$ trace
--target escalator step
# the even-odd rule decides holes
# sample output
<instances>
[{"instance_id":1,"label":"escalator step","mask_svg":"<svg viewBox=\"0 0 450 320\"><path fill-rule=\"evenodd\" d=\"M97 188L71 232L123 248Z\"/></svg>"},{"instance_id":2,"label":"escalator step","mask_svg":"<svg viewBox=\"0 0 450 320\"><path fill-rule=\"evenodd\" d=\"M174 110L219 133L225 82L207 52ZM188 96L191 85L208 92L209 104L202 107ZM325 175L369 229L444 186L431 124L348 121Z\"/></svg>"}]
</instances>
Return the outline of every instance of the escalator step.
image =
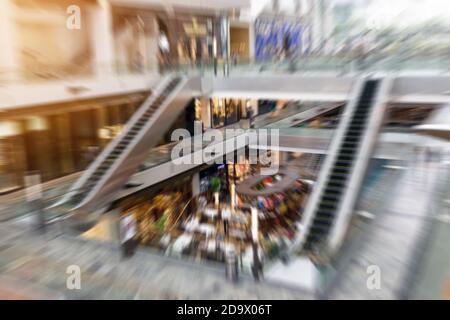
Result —
<instances>
[{"instance_id":1,"label":"escalator step","mask_svg":"<svg viewBox=\"0 0 450 320\"><path fill-rule=\"evenodd\" d=\"M339 161L335 163L335 166L338 167L344 168L348 168L350 167L350 163L342 161Z\"/></svg>"},{"instance_id":2,"label":"escalator step","mask_svg":"<svg viewBox=\"0 0 450 320\"><path fill-rule=\"evenodd\" d=\"M351 161L353 158L352 154L356 152L357 150L357 148L340 148L339 151L338 155L341 156L345 156L352 157L350 158L352 159L347 161Z\"/></svg>"},{"instance_id":3,"label":"escalator step","mask_svg":"<svg viewBox=\"0 0 450 320\"><path fill-rule=\"evenodd\" d=\"M350 174L346 172L347 173L338 172L334 170L333 169L330 175L330 177L335 177L333 176L339 177L343 177L345 178Z\"/></svg>"},{"instance_id":4,"label":"escalator step","mask_svg":"<svg viewBox=\"0 0 450 320\"><path fill-rule=\"evenodd\" d=\"M361 125L366 124L368 119L370 118L368 117L364 117L362 118L353 118L350 122L351 125Z\"/></svg>"},{"instance_id":5,"label":"escalator step","mask_svg":"<svg viewBox=\"0 0 450 320\"><path fill-rule=\"evenodd\" d=\"M327 221L331 222L334 221L335 215L335 211L329 212L321 210L318 210L314 218L314 221Z\"/></svg>"},{"instance_id":6,"label":"escalator step","mask_svg":"<svg viewBox=\"0 0 450 320\"><path fill-rule=\"evenodd\" d=\"M348 150L342 149L339 151L339 155L342 156L346 155L347 156L351 156L353 158L355 157L356 151L352 149L353 150ZM352 160L345 160L340 162L346 162L350 164L352 163Z\"/></svg>"},{"instance_id":7,"label":"escalator step","mask_svg":"<svg viewBox=\"0 0 450 320\"><path fill-rule=\"evenodd\" d=\"M333 171L333 173L340 174L345 174L345 175L349 174L350 170L341 168L334 168Z\"/></svg>"},{"instance_id":8,"label":"escalator step","mask_svg":"<svg viewBox=\"0 0 450 320\"><path fill-rule=\"evenodd\" d=\"M344 139L345 141L358 143L360 138L359 136L350 135L346 134L344 137Z\"/></svg>"},{"instance_id":9,"label":"escalator step","mask_svg":"<svg viewBox=\"0 0 450 320\"><path fill-rule=\"evenodd\" d=\"M345 143L341 146L340 150L357 150L358 145L353 143L343 142Z\"/></svg>"},{"instance_id":10,"label":"escalator step","mask_svg":"<svg viewBox=\"0 0 450 320\"><path fill-rule=\"evenodd\" d=\"M331 210L335 210L337 208L337 204L333 203L334 204L329 204L323 203L321 202L319 206L318 210L326 209Z\"/></svg>"},{"instance_id":11,"label":"escalator step","mask_svg":"<svg viewBox=\"0 0 450 320\"><path fill-rule=\"evenodd\" d=\"M311 226L310 233L321 234L327 234L331 227L331 225L322 225L314 224Z\"/></svg>"},{"instance_id":12,"label":"escalator step","mask_svg":"<svg viewBox=\"0 0 450 320\"><path fill-rule=\"evenodd\" d=\"M352 164L352 162L345 161L350 165L345 167L339 164L335 163L335 165L334 165L332 170L334 171L337 170L347 170L349 171L345 173L348 174L350 173L350 169ZM343 161L339 161L340 164Z\"/></svg>"},{"instance_id":13,"label":"escalator step","mask_svg":"<svg viewBox=\"0 0 450 320\"><path fill-rule=\"evenodd\" d=\"M351 143L355 145L355 146L359 146L360 138L361 137L355 138L357 139L350 137L345 137L343 141L346 143Z\"/></svg>"},{"instance_id":14,"label":"escalator step","mask_svg":"<svg viewBox=\"0 0 450 320\"><path fill-rule=\"evenodd\" d=\"M347 132L361 132L364 127L362 127L359 125L355 124L351 124L347 129Z\"/></svg>"},{"instance_id":15,"label":"escalator step","mask_svg":"<svg viewBox=\"0 0 450 320\"><path fill-rule=\"evenodd\" d=\"M322 198L320 203L326 205L332 206L332 208L330 206L330 209L334 209L337 207L338 201L336 200L330 200ZM321 208L320 205L319 208ZM326 207L321 207L324 208Z\"/></svg>"},{"instance_id":16,"label":"escalator step","mask_svg":"<svg viewBox=\"0 0 450 320\"><path fill-rule=\"evenodd\" d=\"M328 201L337 201L341 198L339 196L330 194L325 194L325 192L322 196L322 199Z\"/></svg>"},{"instance_id":17,"label":"escalator step","mask_svg":"<svg viewBox=\"0 0 450 320\"><path fill-rule=\"evenodd\" d=\"M367 124L363 123L352 123L350 126L350 128L357 129L362 129L367 128Z\"/></svg>"},{"instance_id":18,"label":"escalator step","mask_svg":"<svg viewBox=\"0 0 450 320\"><path fill-rule=\"evenodd\" d=\"M314 219L313 221L313 225L321 226L325 226L329 227L333 224L334 220L328 219Z\"/></svg>"},{"instance_id":19,"label":"escalator step","mask_svg":"<svg viewBox=\"0 0 450 320\"><path fill-rule=\"evenodd\" d=\"M318 219L333 220L335 216L335 210L331 210L319 209L321 210L317 210L316 214L316 218Z\"/></svg>"},{"instance_id":20,"label":"escalator step","mask_svg":"<svg viewBox=\"0 0 450 320\"><path fill-rule=\"evenodd\" d=\"M307 238L307 242L314 243L316 243L322 239L325 238L328 232L327 231L329 230L313 230L313 227L310 228Z\"/></svg>"},{"instance_id":21,"label":"escalator step","mask_svg":"<svg viewBox=\"0 0 450 320\"><path fill-rule=\"evenodd\" d=\"M344 186L345 188L344 183L331 181L327 183L329 184L328 185L332 187L340 188L344 188Z\"/></svg>"},{"instance_id":22,"label":"escalator step","mask_svg":"<svg viewBox=\"0 0 450 320\"><path fill-rule=\"evenodd\" d=\"M345 182L347 179L347 175L345 175L343 176L334 174L329 176L329 181L338 182Z\"/></svg>"},{"instance_id":23,"label":"escalator step","mask_svg":"<svg viewBox=\"0 0 450 320\"><path fill-rule=\"evenodd\" d=\"M346 135L349 136L360 136L361 134L361 130L357 130L350 128L348 130L347 128Z\"/></svg>"},{"instance_id":24,"label":"escalator step","mask_svg":"<svg viewBox=\"0 0 450 320\"><path fill-rule=\"evenodd\" d=\"M364 120L368 118L368 113L366 112L359 112L355 113L352 117L352 121L357 120Z\"/></svg>"},{"instance_id":25,"label":"escalator step","mask_svg":"<svg viewBox=\"0 0 450 320\"><path fill-rule=\"evenodd\" d=\"M355 148L345 149L347 148L341 148L339 151L341 155L344 154L354 154L357 149Z\"/></svg>"},{"instance_id":26,"label":"escalator step","mask_svg":"<svg viewBox=\"0 0 450 320\"><path fill-rule=\"evenodd\" d=\"M309 250L313 248L311 247L322 239L322 236L317 234L311 233L309 234L308 234L305 245L305 248Z\"/></svg>"},{"instance_id":27,"label":"escalator step","mask_svg":"<svg viewBox=\"0 0 450 320\"><path fill-rule=\"evenodd\" d=\"M346 169L350 169L352 166L353 162L345 161L340 161L336 163L335 164L333 168L333 170L338 169L342 169L342 170ZM349 165L347 166L342 166L341 164L342 162L345 162Z\"/></svg>"},{"instance_id":28,"label":"escalator step","mask_svg":"<svg viewBox=\"0 0 450 320\"><path fill-rule=\"evenodd\" d=\"M327 187L324 192L325 194L329 194L332 195L330 194L341 196L342 194L342 189L339 188Z\"/></svg>"}]
</instances>

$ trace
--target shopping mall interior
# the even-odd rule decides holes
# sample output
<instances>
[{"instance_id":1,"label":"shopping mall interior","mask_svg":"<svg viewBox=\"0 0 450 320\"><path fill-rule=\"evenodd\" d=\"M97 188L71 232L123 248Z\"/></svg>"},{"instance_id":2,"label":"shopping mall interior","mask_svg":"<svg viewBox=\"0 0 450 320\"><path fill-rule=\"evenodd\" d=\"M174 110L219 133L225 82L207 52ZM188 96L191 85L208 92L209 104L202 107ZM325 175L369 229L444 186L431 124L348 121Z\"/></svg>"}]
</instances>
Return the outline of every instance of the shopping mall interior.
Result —
<instances>
[{"instance_id":1,"label":"shopping mall interior","mask_svg":"<svg viewBox=\"0 0 450 320\"><path fill-rule=\"evenodd\" d=\"M450 299L450 92L450 25L446 24L445 1L435 0L434 9L417 19L426 1L399 1L399 7L386 8L379 0L275 0L184 1L168 0L0 0L0 234L0 299L446 299ZM81 272L80 288L71 288L66 280L74 265Z\"/></svg>"}]
</instances>

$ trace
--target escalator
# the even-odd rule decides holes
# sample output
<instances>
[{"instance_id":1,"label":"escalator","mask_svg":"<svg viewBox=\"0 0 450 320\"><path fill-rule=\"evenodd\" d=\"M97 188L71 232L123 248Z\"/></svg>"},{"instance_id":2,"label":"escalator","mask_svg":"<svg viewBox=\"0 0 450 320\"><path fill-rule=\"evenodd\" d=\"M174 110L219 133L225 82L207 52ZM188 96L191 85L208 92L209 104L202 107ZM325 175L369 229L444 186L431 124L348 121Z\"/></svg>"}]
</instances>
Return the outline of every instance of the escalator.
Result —
<instances>
[{"instance_id":1,"label":"escalator","mask_svg":"<svg viewBox=\"0 0 450 320\"><path fill-rule=\"evenodd\" d=\"M69 213L69 219L75 221L75 225L86 225L86 228L97 220L103 209L113 200L116 193L124 187L132 174L136 172L146 157L149 149L155 146L178 116L192 97L192 81L196 79L170 75L164 78L158 86L130 119L121 134L112 141L89 167L73 186L67 194L56 206Z\"/></svg>"},{"instance_id":2,"label":"escalator","mask_svg":"<svg viewBox=\"0 0 450 320\"><path fill-rule=\"evenodd\" d=\"M344 115L338 127L339 132L333 140L330 150L315 187L304 213L300 235L296 241L297 249L316 253L321 251L332 252L338 247L344 235L357 196L382 122L386 104L383 99L384 95L390 84L389 79L371 79L360 82L357 86L355 98L349 102Z\"/></svg>"}]
</instances>

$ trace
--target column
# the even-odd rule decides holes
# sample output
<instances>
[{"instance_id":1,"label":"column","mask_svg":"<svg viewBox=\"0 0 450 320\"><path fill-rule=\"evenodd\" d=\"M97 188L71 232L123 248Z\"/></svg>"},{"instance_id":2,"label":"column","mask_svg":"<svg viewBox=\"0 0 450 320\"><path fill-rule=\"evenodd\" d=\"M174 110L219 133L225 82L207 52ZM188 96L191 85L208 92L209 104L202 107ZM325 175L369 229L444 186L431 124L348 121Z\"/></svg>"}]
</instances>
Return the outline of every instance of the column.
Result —
<instances>
[{"instance_id":1,"label":"column","mask_svg":"<svg viewBox=\"0 0 450 320\"><path fill-rule=\"evenodd\" d=\"M230 54L229 53L230 42L229 35L230 31L229 18L226 16L221 16L220 19L220 28L221 50L221 56L225 63L225 67L224 71L225 75L228 75L228 63Z\"/></svg>"},{"instance_id":2,"label":"column","mask_svg":"<svg viewBox=\"0 0 450 320\"><path fill-rule=\"evenodd\" d=\"M324 49L326 54L331 53L333 49L333 44L332 33L334 28L333 13L333 4L329 2L325 2L323 10L324 10L323 17L324 31L325 47Z\"/></svg>"},{"instance_id":3,"label":"column","mask_svg":"<svg viewBox=\"0 0 450 320\"><path fill-rule=\"evenodd\" d=\"M60 156L61 162L60 164L62 173L67 174L71 173L75 171L72 152L72 144L71 146L72 141L71 137L70 118L69 113L63 113L57 116L58 126L57 124L58 135L58 145Z\"/></svg>"},{"instance_id":4,"label":"column","mask_svg":"<svg viewBox=\"0 0 450 320\"><path fill-rule=\"evenodd\" d=\"M199 195L200 193L200 177L198 172L192 175L192 196L194 197Z\"/></svg>"},{"instance_id":5,"label":"column","mask_svg":"<svg viewBox=\"0 0 450 320\"><path fill-rule=\"evenodd\" d=\"M211 128L211 114L210 107L209 98L203 97L199 97L201 98L198 98L200 102L201 112L201 122L202 120L204 130Z\"/></svg>"},{"instance_id":6,"label":"column","mask_svg":"<svg viewBox=\"0 0 450 320\"><path fill-rule=\"evenodd\" d=\"M146 67L146 71L157 72L158 70L158 59L159 47L158 43L159 39L159 30L157 21L155 16L153 15L150 17L146 18L145 22L146 24L146 62L145 60Z\"/></svg>"},{"instance_id":7,"label":"column","mask_svg":"<svg viewBox=\"0 0 450 320\"><path fill-rule=\"evenodd\" d=\"M249 24L249 58L250 62L253 62L255 59L255 22L253 19Z\"/></svg>"},{"instance_id":8,"label":"column","mask_svg":"<svg viewBox=\"0 0 450 320\"><path fill-rule=\"evenodd\" d=\"M113 75L115 66L114 49L114 39L112 21L112 12L110 3L105 0L98 0L97 5L89 6L90 27L89 34L91 43L93 60L93 68L96 76L101 77Z\"/></svg>"},{"instance_id":9,"label":"column","mask_svg":"<svg viewBox=\"0 0 450 320\"><path fill-rule=\"evenodd\" d=\"M109 138L110 133L106 127L109 125L108 122L108 116L107 112L109 107L100 104L96 106L95 110L96 114L96 118L97 134L99 138L100 142L100 148L103 149L109 142Z\"/></svg>"},{"instance_id":10,"label":"column","mask_svg":"<svg viewBox=\"0 0 450 320\"><path fill-rule=\"evenodd\" d=\"M253 109L253 116L259 115L257 114L259 113L258 106L258 100L256 99L252 99L248 101L249 106Z\"/></svg>"},{"instance_id":11,"label":"column","mask_svg":"<svg viewBox=\"0 0 450 320\"><path fill-rule=\"evenodd\" d=\"M295 10L294 8L295 14L298 18L299 17L302 15L302 5L301 0L295 0L294 3Z\"/></svg>"},{"instance_id":12,"label":"column","mask_svg":"<svg viewBox=\"0 0 450 320\"><path fill-rule=\"evenodd\" d=\"M15 40L16 34L14 19L14 7L11 0L2 0L0 3L0 41L1 45L0 56L0 81L10 81L19 78L19 69L18 52Z\"/></svg>"},{"instance_id":13,"label":"column","mask_svg":"<svg viewBox=\"0 0 450 320\"><path fill-rule=\"evenodd\" d=\"M311 3L312 7L313 6L311 14L312 14L311 20L312 22L311 26L312 30L312 50L315 51L319 50L324 40L324 36L323 13L324 5L323 0L319 0Z\"/></svg>"}]
</instances>

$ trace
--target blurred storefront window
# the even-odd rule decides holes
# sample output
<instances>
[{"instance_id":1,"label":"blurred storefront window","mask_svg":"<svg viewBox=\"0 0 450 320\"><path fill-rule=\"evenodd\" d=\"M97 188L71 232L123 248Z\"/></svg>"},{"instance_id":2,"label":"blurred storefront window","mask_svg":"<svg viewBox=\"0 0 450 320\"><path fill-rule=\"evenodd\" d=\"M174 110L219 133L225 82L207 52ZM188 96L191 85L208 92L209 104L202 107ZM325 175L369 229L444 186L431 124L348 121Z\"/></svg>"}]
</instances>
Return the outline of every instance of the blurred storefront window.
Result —
<instances>
[{"instance_id":1,"label":"blurred storefront window","mask_svg":"<svg viewBox=\"0 0 450 320\"><path fill-rule=\"evenodd\" d=\"M7 192L24 186L24 176L26 172L31 171L39 172L43 182L85 169L111 140L120 133L127 121L146 98L146 93L137 93L132 95L101 100L82 101L63 104L42 106L25 109L14 109L7 112L3 112L0 118L0 192Z\"/></svg>"},{"instance_id":2,"label":"blurred storefront window","mask_svg":"<svg viewBox=\"0 0 450 320\"><path fill-rule=\"evenodd\" d=\"M302 47L306 45L310 45L309 41L306 41L308 35L306 33L310 31L307 26L296 20L288 19L284 20L279 18L258 18L255 22L255 56L257 60L271 60L282 56L286 58L291 57L296 57L309 50L310 49Z\"/></svg>"},{"instance_id":3,"label":"blurred storefront window","mask_svg":"<svg viewBox=\"0 0 450 320\"><path fill-rule=\"evenodd\" d=\"M214 98L210 100L211 116L211 122L213 128L218 128L236 123L242 119L245 115L245 109L247 104L247 100L237 99L232 99Z\"/></svg>"},{"instance_id":4,"label":"blurred storefront window","mask_svg":"<svg viewBox=\"0 0 450 320\"><path fill-rule=\"evenodd\" d=\"M20 150L24 148L23 131L21 124L17 121L4 121L0 120L0 193L11 191L21 186L22 182L22 174L25 168L25 159Z\"/></svg>"},{"instance_id":5,"label":"blurred storefront window","mask_svg":"<svg viewBox=\"0 0 450 320\"><path fill-rule=\"evenodd\" d=\"M66 28L67 8L72 5L77 6L83 12L88 12L93 4L82 0L62 0L58 1L42 0L38 1L22 0L14 0L14 21L15 43L20 44L17 59L17 70L13 71L17 77L27 80L57 79L69 77L91 75L93 71L93 52L91 44L92 36L89 31L90 17L86 14L83 21L83 27L78 30L73 30Z\"/></svg>"}]
</instances>

